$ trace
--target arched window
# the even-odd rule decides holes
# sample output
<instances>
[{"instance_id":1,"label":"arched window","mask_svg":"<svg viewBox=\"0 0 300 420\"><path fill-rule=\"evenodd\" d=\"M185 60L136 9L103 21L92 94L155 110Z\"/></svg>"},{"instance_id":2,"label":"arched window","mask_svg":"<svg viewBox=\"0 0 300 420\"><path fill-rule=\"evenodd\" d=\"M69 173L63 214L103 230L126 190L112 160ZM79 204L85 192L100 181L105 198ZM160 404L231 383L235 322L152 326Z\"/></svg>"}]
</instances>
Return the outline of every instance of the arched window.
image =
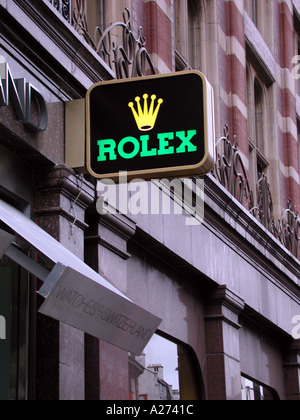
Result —
<instances>
[{"instance_id":1,"label":"arched window","mask_svg":"<svg viewBox=\"0 0 300 420\"><path fill-rule=\"evenodd\" d=\"M262 401L279 400L279 396L275 390L245 376L242 376L242 401Z\"/></svg>"},{"instance_id":2,"label":"arched window","mask_svg":"<svg viewBox=\"0 0 300 420\"><path fill-rule=\"evenodd\" d=\"M201 400L203 396L202 378L198 361L192 349L186 345L161 335L155 334L141 355L137 357L130 355L129 360L129 382L130 400Z\"/></svg>"},{"instance_id":3,"label":"arched window","mask_svg":"<svg viewBox=\"0 0 300 420\"><path fill-rule=\"evenodd\" d=\"M267 119L267 87L261 81L254 67L249 62L247 65L247 94L248 128L249 150L249 166L251 187L256 195L256 186L263 173L266 173L269 165L266 155L268 151L268 146L266 133L268 124Z\"/></svg>"},{"instance_id":4,"label":"arched window","mask_svg":"<svg viewBox=\"0 0 300 420\"><path fill-rule=\"evenodd\" d=\"M8 257L4 256L0 261L0 314L5 320L5 339L0 339L0 400L26 400L28 397L28 387L29 339L29 280L28 273L15 263L11 261Z\"/></svg>"},{"instance_id":5,"label":"arched window","mask_svg":"<svg viewBox=\"0 0 300 420\"><path fill-rule=\"evenodd\" d=\"M175 17L174 21L175 43L176 66L176 70L179 71L187 69L200 69L203 53L201 49L203 46L203 35L205 32L203 17L204 13L202 1L196 0L175 0L174 5L174 13Z\"/></svg>"}]
</instances>

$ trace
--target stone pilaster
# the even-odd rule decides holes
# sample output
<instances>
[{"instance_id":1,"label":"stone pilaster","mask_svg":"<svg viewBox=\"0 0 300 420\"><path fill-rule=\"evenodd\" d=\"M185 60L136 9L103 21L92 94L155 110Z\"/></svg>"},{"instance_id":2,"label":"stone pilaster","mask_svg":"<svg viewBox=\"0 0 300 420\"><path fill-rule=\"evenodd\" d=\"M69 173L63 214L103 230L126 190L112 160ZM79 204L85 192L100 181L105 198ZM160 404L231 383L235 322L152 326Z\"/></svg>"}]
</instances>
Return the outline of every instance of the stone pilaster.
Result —
<instances>
[{"instance_id":1,"label":"stone pilaster","mask_svg":"<svg viewBox=\"0 0 300 420\"><path fill-rule=\"evenodd\" d=\"M136 224L125 215L108 213L100 216L95 210L91 210L88 215L88 219L89 228L86 233L86 260L88 264L121 291L126 294L127 290L127 270L126 261L131 257L127 250L127 244L131 237L135 234L136 228ZM129 396L129 368L128 353L109 344L86 335L85 343L86 345L86 398L89 400L128 400Z\"/></svg>"},{"instance_id":2,"label":"stone pilaster","mask_svg":"<svg viewBox=\"0 0 300 420\"><path fill-rule=\"evenodd\" d=\"M85 210L94 202L94 188L86 181L77 175L65 165L60 165L35 173L35 182L37 201L35 212L36 218L36 223L80 258L83 259L84 253L84 231L87 226L85 222ZM37 319L36 346L37 357L36 376L36 398L44 400L84 400L84 384L85 377L84 366L84 333L65 325L38 314Z\"/></svg>"},{"instance_id":3,"label":"stone pilaster","mask_svg":"<svg viewBox=\"0 0 300 420\"><path fill-rule=\"evenodd\" d=\"M207 388L207 396L209 400L241 400L241 378L240 359L239 332L240 326L238 322L239 315L244 308L244 302L242 298L235 293L231 291L225 286L221 286L208 297L205 316L206 328L206 352L208 385Z\"/></svg>"}]
</instances>

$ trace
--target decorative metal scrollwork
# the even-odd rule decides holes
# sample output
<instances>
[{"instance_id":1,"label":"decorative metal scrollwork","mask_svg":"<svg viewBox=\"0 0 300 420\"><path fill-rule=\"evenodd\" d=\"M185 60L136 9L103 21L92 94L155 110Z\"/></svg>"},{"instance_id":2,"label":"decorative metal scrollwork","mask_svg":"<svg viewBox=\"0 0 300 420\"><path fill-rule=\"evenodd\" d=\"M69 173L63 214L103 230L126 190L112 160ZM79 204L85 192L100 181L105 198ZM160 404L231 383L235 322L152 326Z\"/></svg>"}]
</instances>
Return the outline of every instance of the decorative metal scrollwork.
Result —
<instances>
[{"instance_id":1,"label":"decorative metal scrollwork","mask_svg":"<svg viewBox=\"0 0 300 420\"><path fill-rule=\"evenodd\" d=\"M71 0L62 0L61 5L61 13L64 18L70 23L71 23Z\"/></svg>"},{"instance_id":2,"label":"decorative metal scrollwork","mask_svg":"<svg viewBox=\"0 0 300 420\"><path fill-rule=\"evenodd\" d=\"M257 193L257 206L251 209L251 211L261 223L264 227L274 234L273 230L274 228L273 200L270 188L270 184L268 183L267 174L263 173L257 183L256 189Z\"/></svg>"},{"instance_id":3,"label":"decorative metal scrollwork","mask_svg":"<svg viewBox=\"0 0 300 420\"><path fill-rule=\"evenodd\" d=\"M50 2L56 10L60 12L65 19L70 23L71 23L71 0L49 0Z\"/></svg>"},{"instance_id":4,"label":"decorative metal scrollwork","mask_svg":"<svg viewBox=\"0 0 300 420\"><path fill-rule=\"evenodd\" d=\"M237 140L236 136L234 136L232 145L229 136L229 129L227 124L224 129L224 136L217 140L216 147L223 141L223 153L217 152L217 157L214 174L221 184L245 207L250 210L254 207L253 198L253 193L250 186L243 161L239 152Z\"/></svg>"},{"instance_id":5,"label":"decorative metal scrollwork","mask_svg":"<svg viewBox=\"0 0 300 420\"><path fill-rule=\"evenodd\" d=\"M128 78L147 75L147 73L156 74L156 71L146 47L146 40L143 34L143 28L140 26L136 37L132 29L130 11L126 8L123 14L123 22L110 23L109 27L102 32L100 27L96 27L94 34L90 34L87 27L86 8L85 0L76 0L76 7L73 11L73 26L86 41L115 73L117 79ZM120 32L120 37L122 41L119 46L113 40L113 36Z\"/></svg>"},{"instance_id":6,"label":"decorative metal scrollwork","mask_svg":"<svg viewBox=\"0 0 300 420\"><path fill-rule=\"evenodd\" d=\"M297 257L299 256L300 236L300 220L296 206L293 210L291 201L289 198L287 209L283 213L281 219L277 223L277 228L278 236L281 242L291 253Z\"/></svg>"},{"instance_id":7,"label":"decorative metal scrollwork","mask_svg":"<svg viewBox=\"0 0 300 420\"><path fill-rule=\"evenodd\" d=\"M246 170L241 156L239 152L236 136L233 137L233 144L230 139L228 126L226 125L224 129L224 136L217 140L216 145L219 148L220 143L223 143L222 151L216 151L217 158L213 174L220 183L224 187L245 207L249 210L254 217L269 231L297 258L299 258L300 242L300 220L298 212L296 208L292 208L291 200L288 201L288 207L283 213L281 218L275 221L273 210L273 200L266 173L261 174L256 186L256 202L255 204L253 191L251 190Z\"/></svg>"}]
</instances>

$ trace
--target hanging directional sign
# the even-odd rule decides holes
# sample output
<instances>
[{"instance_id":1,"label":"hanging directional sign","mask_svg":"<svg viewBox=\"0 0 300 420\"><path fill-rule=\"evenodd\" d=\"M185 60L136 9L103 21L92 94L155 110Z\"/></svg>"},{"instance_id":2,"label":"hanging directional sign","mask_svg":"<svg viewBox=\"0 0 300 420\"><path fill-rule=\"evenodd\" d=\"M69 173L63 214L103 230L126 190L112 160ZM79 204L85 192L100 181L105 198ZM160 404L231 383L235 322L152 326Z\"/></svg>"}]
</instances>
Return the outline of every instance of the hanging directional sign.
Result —
<instances>
[{"instance_id":1,"label":"hanging directional sign","mask_svg":"<svg viewBox=\"0 0 300 420\"><path fill-rule=\"evenodd\" d=\"M211 86L203 74L195 71L177 73L116 81L102 82L95 85L88 91L86 99L87 150L86 155L88 172L96 178L108 178L117 181L120 172L127 172L127 179L140 178L144 179L180 177L196 175L201 176L210 172L214 163L214 118L213 91Z\"/></svg>"}]
</instances>

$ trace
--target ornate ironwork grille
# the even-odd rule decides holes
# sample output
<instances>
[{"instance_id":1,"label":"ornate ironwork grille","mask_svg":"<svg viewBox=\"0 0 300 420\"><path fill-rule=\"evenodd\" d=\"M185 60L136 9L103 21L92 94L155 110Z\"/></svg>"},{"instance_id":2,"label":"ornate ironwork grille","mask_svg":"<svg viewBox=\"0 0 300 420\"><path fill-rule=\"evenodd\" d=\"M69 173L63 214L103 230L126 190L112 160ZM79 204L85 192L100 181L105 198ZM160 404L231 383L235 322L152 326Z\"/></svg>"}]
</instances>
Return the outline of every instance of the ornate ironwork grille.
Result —
<instances>
[{"instance_id":1,"label":"ornate ironwork grille","mask_svg":"<svg viewBox=\"0 0 300 420\"><path fill-rule=\"evenodd\" d=\"M273 200L266 173L261 174L256 186L256 200L254 200L254 195L250 185L243 161L239 152L238 143L235 135L231 143L229 134L229 128L225 125L224 132L224 136L217 140L216 147L221 150L216 152L217 159L213 173L215 177L244 207L248 209L253 216L267 229L297 258L299 258L300 240L300 218L296 207L293 208L291 200L288 201L287 206L280 219L275 220L273 210ZM218 148L221 143L222 147Z\"/></svg>"},{"instance_id":2,"label":"ornate ironwork grille","mask_svg":"<svg viewBox=\"0 0 300 420\"><path fill-rule=\"evenodd\" d=\"M57 11L59 11L66 20L71 24L72 22L72 17L71 19L72 11L71 13L72 7L72 0L49 0L49 1Z\"/></svg>"},{"instance_id":3,"label":"ornate ironwork grille","mask_svg":"<svg viewBox=\"0 0 300 420\"><path fill-rule=\"evenodd\" d=\"M144 76L148 74L156 74L155 68L152 62L151 57L146 48L146 39L143 35L143 28L140 26L135 34L133 31L129 9L126 8L123 14L123 21L112 23L102 32L98 25L93 34L89 33L88 29L86 11L87 0L73 0L73 7L72 0L49 0L50 2L76 30L104 61L115 73L117 79ZM114 35L118 35L121 40L117 45L114 41Z\"/></svg>"}]
</instances>

